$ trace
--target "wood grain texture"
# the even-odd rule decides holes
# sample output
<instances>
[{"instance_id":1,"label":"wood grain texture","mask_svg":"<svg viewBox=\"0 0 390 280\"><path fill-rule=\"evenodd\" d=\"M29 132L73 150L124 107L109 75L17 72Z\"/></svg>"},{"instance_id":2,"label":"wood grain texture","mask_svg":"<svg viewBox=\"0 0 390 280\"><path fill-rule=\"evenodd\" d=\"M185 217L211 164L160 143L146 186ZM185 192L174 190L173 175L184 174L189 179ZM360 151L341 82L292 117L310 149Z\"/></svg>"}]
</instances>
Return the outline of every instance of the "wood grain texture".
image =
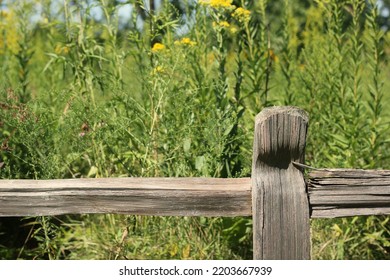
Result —
<instances>
[{"instance_id":1,"label":"wood grain texture","mask_svg":"<svg viewBox=\"0 0 390 280\"><path fill-rule=\"evenodd\" d=\"M264 109L256 118L253 154L252 179L252 202L254 242L253 248L254 254L254 259L310 259L310 239L309 208L305 182L302 172L293 165L292 161L303 162L308 121L307 113L295 107L273 107Z\"/></svg>"},{"instance_id":2,"label":"wood grain texture","mask_svg":"<svg viewBox=\"0 0 390 280\"><path fill-rule=\"evenodd\" d=\"M53 180L0 180L0 216L32 216L87 213L113 213L166 216L251 216L251 199L250 178L230 179L206 178L106 178L104 179L75 179Z\"/></svg>"},{"instance_id":3,"label":"wood grain texture","mask_svg":"<svg viewBox=\"0 0 390 280\"><path fill-rule=\"evenodd\" d=\"M375 215L390 214L390 170L372 170L350 169L317 169L309 173L309 177L307 181L312 218L324 218L341 217L363 215Z\"/></svg>"},{"instance_id":4,"label":"wood grain texture","mask_svg":"<svg viewBox=\"0 0 390 280\"><path fill-rule=\"evenodd\" d=\"M149 215L196 216L251 216L251 178L233 179L199 178L107 178L100 179L29 180L0 180L0 216L29 216L92 213L115 213ZM356 170L334 169L313 170L307 179L308 193L312 218L326 218L365 215L373 215L390 214L390 170Z\"/></svg>"}]
</instances>

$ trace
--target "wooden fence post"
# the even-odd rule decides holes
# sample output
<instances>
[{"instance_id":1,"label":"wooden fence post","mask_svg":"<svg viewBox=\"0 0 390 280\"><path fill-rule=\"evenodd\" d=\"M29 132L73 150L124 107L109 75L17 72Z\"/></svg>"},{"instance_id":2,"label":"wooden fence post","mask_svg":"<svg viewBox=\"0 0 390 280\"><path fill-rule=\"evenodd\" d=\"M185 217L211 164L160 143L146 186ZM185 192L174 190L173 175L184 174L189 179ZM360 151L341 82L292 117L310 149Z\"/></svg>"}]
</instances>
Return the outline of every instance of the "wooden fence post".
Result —
<instances>
[{"instance_id":1,"label":"wooden fence post","mask_svg":"<svg viewBox=\"0 0 390 280\"><path fill-rule=\"evenodd\" d=\"M253 242L254 259L310 259L310 239L309 206L305 183L302 172L292 163L294 161L303 163L304 159L305 142L308 123L308 117L305 111L294 107L271 107L265 109L256 117L253 153L252 176L252 184Z\"/></svg>"}]
</instances>

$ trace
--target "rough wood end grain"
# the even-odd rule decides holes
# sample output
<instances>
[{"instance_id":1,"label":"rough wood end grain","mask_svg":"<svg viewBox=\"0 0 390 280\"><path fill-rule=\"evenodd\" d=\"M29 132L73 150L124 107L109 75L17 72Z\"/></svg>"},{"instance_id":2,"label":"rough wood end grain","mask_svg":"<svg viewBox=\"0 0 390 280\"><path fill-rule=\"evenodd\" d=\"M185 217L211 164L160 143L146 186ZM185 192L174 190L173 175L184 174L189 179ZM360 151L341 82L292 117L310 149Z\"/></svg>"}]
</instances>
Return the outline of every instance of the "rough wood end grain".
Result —
<instances>
[{"instance_id":1,"label":"rough wood end grain","mask_svg":"<svg viewBox=\"0 0 390 280\"><path fill-rule=\"evenodd\" d=\"M309 194L311 213L312 218L326 218L365 215L379 215L390 214L390 170L372 170L350 169L317 169L309 173L307 182Z\"/></svg>"}]
</instances>

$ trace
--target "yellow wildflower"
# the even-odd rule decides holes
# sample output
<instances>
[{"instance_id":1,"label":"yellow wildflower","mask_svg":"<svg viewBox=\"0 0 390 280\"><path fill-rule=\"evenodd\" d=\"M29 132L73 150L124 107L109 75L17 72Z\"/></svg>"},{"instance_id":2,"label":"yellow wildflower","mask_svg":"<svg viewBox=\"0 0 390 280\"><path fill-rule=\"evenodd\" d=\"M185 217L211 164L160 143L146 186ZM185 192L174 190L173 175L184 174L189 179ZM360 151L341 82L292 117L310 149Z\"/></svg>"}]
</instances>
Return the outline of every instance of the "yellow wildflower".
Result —
<instances>
[{"instance_id":1,"label":"yellow wildflower","mask_svg":"<svg viewBox=\"0 0 390 280\"><path fill-rule=\"evenodd\" d=\"M222 21L218 24L222 27L228 27L231 25L226 21Z\"/></svg>"},{"instance_id":2,"label":"yellow wildflower","mask_svg":"<svg viewBox=\"0 0 390 280\"><path fill-rule=\"evenodd\" d=\"M218 26L223 28L227 28L231 25L226 21L221 21L219 22L214 22L213 25L214 27Z\"/></svg>"},{"instance_id":3,"label":"yellow wildflower","mask_svg":"<svg viewBox=\"0 0 390 280\"><path fill-rule=\"evenodd\" d=\"M229 28L229 32L232 34L234 34L238 32L238 28L234 26L233 26Z\"/></svg>"},{"instance_id":4,"label":"yellow wildflower","mask_svg":"<svg viewBox=\"0 0 390 280\"><path fill-rule=\"evenodd\" d=\"M164 45L160 43L155 43L152 48L152 52L157 52L165 49L165 45Z\"/></svg>"},{"instance_id":5,"label":"yellow wildflower","mask_svg":"<svg viewBox=\"0 0 390 280\"><path fill-rule=\"evenodd\" d=\"M232 0L200 0L199 2L200 4L205 6L209 6L213 8L220 9L218 8L229 9L234 9L235 7L236 6L232 5Z\"/></svg>"},{"instance_id":6,"label":"yellow wildflower","mask_svg":"<svg viewBox=\"0 0 390 280\"><path fill-rule=\"evenodd\" d=\"M151 74L154 75L166 73L165 69L161 66L157 66L152 70Z\"/></svg>"},{"instance_id":7,"label":"yellow wildflower","mask_svg":"<svg viewBox=\"0 0 390 280\"><path fill-rule=\"evenodd\" d=\"M186 37L181 40L182 44L191 45L191 46L196 45L196 42L193 41Z\"/></svg>"},{"instance_id":8,"label":"yellow wildflower","mask_svg":"<svg viewBox=\"0 0 390 280\"><path fill-rule=\"evenodd\" d=\"M241 7L238 7L232 14L232 16L240 22L243 23L248 23L250 19L250 16L251 12L250 11L245 9Z\"/></svg>"},{"instance_id":9,"label":"yellow wildflower","mask_svg":"<svg viewBox=\"0 0 390 280\"><path fill-rule=\"evenodd\" d=\"M16 15L11 11L2 10L0 13L0 54L3 54L7 50L11 51L13 54L17 54L19 52L20 48L19 42L20 38L17 27L16 23L17 19Z\"/></svg>"},{"instance_id":10,"label":"yellow wildflower","mask_svg":"<svg viewBox=\"0 0 390 280\"><path fill-rule=\"evenodd\" d=\"M190 38L186 37L182 38L181 40L177 41L175 41L175 45L185 45L192 46L196 45L196 42L191 40Z\"/></svg>"}]
</instances>

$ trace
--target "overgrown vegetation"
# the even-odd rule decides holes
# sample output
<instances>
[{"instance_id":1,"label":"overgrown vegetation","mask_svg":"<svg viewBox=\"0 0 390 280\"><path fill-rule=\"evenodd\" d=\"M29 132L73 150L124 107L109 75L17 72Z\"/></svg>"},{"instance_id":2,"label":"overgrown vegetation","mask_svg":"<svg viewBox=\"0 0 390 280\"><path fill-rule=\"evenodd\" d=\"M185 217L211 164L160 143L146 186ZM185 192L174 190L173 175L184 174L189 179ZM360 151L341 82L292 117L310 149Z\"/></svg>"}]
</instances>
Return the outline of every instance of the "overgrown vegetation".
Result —
<instances>
[{"instance_id":1,"label":"overgrown vegetation","mask_svg":"<svg viewBox=\"0 0 390 280\"><path fill-rule=\"evenodd\" d=\"M390 36L379 23L383 21L375 0L318 0L311 3L296 0L258 1L201 0L197 1L164 1L160 8L144 6L143 1L57 1L53 0L25 1L0 1L4 6L0 15L0 63L3 74L0 78L0 179L32 179L137 176L184 176L237 177L250 176L254 116L266 106L279 105L296 105L308 111L310 118L306 163L318 167L389 168L388 111L383 109L390 104L385 76L390 74L386 58ZM74 215L68 216L18 219L0 218L0 259L251 259L251 220L247 218L189 218L106 215ZM390 259L390 218L377 216L342 219L316 220L312 222L313 259ZM120 10L130 11L124 18Z\"/></svg>"}]
</instances>

